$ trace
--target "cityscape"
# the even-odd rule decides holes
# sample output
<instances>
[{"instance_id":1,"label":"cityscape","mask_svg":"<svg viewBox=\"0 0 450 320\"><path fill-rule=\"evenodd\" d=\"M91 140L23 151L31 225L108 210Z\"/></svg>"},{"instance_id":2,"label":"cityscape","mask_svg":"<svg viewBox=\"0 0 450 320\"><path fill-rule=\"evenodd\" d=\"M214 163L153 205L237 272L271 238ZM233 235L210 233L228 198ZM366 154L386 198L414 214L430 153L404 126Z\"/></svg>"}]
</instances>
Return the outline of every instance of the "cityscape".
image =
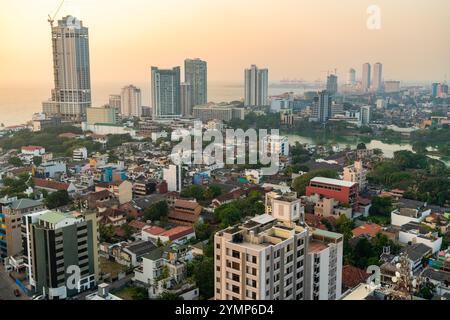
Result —
<instances>
[{"instance_id":1,"label":"cityscape","mask_svg":"<svg viewBox=\"0 0 450 320\"><path fill-rule=\"evenodd\" d=\"M260 55L253 60L229 57L225 66L218 66L206 57L189 56L177 61L168 50L166 64L144 64L146 83L127 77L100 98L95 92L93 62L103 58L93 56L100 45L92 40L91 14L73 16L70 12L75 1L47 1L54 12L39 19L47 20L47 47L52 67L45 71L52 81L41 100L33 99L32 108L18 107L24 97L15 95L16 104L9 106L0 93L0 285L0 300L152 301L167 300L202 302L204 307L213 300L275 301L280 300L450 300L450 97L447 76L450 66L442 64L439 75L418 71L414 77L398 76L401 69L415 69L398 55L395 63L376 52L339 68L325 63L312 76L279 71L283 68ZM383 26L380 6L372 5L362 11L364 32L375 32ZM220 76L224 72L224 83L233 77L235 85L214 87ZM448 21L445 39L441 39L443 51L450 52ZM238 73L228 65L234 61L243 66ZM134 65L132 52L127 51L130 67ZM123 54L119 46L110 56ZM0 88L9 74L1 74ZM177 30L180 41L188 36ZM255 315L262 310L248 309Z\"/></svg>"}]
</instances>

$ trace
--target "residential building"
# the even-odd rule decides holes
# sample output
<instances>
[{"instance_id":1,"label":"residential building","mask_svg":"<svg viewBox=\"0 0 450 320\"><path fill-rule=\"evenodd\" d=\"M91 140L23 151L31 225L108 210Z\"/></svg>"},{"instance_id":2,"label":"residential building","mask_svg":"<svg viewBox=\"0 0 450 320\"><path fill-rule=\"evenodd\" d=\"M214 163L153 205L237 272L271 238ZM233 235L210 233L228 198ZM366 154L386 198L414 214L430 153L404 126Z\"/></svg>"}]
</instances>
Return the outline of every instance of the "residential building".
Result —
<instances>
[{"instance_id":1,"label":"residential building","mask_svg":"<svg viewBox=\"0 0 450 320\"><path fill-rule=\"evenodd\" d=\"M287 136L272 135L268 135L263 138L263 149L266 154L268 154L281 156L288 157L289 155L289 140Z\"/></svg>"},{"instance_id":2,"label":"residential building","mask_svg":"<svg viewBox=\"0 0 450 320\"><path fill-rule=\"evenodd\" d=\"M65 183L52 180L43 179L37 178L33 178L32 180L34 184L34 188L38 189L39 190L45 190L48 192L54 192L63 190L67 191L70 195L76 192L77 190L76 186L71 182L69 183Z\"/></svg>"},{"instance_id":3,"label":"residential building","mask_svg":"<svg viewBox=\"0 0 450 320\"><path fill-rule=\"evenodd\" d=\"M410 244L421 243L431 248L433 254L437 253L441 248L443 239L438 234L438 232L431 232L425 227L418 223L414 222L409 222L409 223L402 225L400 229L398 238L399 242L405 244Z\"/></svg>"},{"instance_id":4,"label":"residential building","mask_svg":"<svg viewBox=\"0 0 450 320\"><path fill-rule=\"evenodd\" d=\"M202 60L198 59L186 59L184 62L184 70L185 74L184 81L190 84L189 88L191 101L190 106L204 105L208 102L207 97L207 62Z\"/></svg>"},{"instance_id":5,"label":"residential building","mask_svg":"<svg viewBox=\"0 0 450 320\"><path fill-rule=\"evenodd\" d=\"M352 219L353 217L353 211L351 207L345 207L341 205L339 201L333 198L322 197L313 201L314 204L314 214L319 217L324 218L332 217L337 218L341 216L341 215L345 215L347 218Z\"/></svg>"},{"instance_id":6,"label":"residential building","mask_svg":"<svg viewBox=\"0 0 450 320\"><path fill-rule=\"evenodd\" d=\"M214 259L215 300L303 300L305 296L305 270L306 254L308 247L307 229L291 222L279 222L275 217L265 214L253 218L239 225L231 227L216 233L214 239L214 248L215 252Z\"/></svg>"},{"instance_id":7,"label":"residential building","mask_svg":"<svg viewBox=\"0 0 450 320\"><path fill-rule=\"evenodd\" d=\"M160 120L178 118L182 116L180 98L180 67L175 67L171 69L160 69L156 67L151 67L151 87L153 118L155 120Z\"/></svg>"},{"instance_id":8,"label":"residential building","mask_svg":"<svg viewBox=\"0 0 450 320\"><path fill-rule=\"evenodd\" d=\"M350 68L348 72L347 81L347 85L353 86L356 85L356 70L352 68Z\"/></svg>"},{"instance_id":9,"label":"residential building","mask_svg":"<svg viewBox=\"0 0 450 320\"><path fill-rule=\"evenodd\" d=\"M203 207L199 205L196 201L192 201L177 199L174 205L170 210L168 216L168 221L178 225L193 227L199 218Z\"/></svg>"},{"instance_id":10,"label":"residential building","mask_svg":"<svg viewBox=\"0 0 450 320\"><path fill-rule=\"evenodd\" d=\"M361 125L369 126L371 119L371 107L369 106L362 106L360 109L360 121Z\"/></svg>"},{"instance_id":11,"label":"residential building","mask_svg":"<svg viewBox=\"0 0 450 320\"><path fill-rule=\"evenodd\" d=\"M123 88L121 92L121 115L127 117L140 117L142 112L141 107L142 109L142 102L141 89L138 88L132 85L130 85Z\"/></svg>"},{"instance_id":12,"label":"residential building","mask_svg":"<svg viewBox=\"0 0 450 320\"><path fill-rule=\"evenodd\" d=\"M117 122L117 109L107 106L103 106L105 107L97 108L88 108L86 109L87 117L87 123L90 125L94 125L98 123L111 124L116 124Z\"/></svg>"},{"instance_id":13,"label":"residential building","mask_svg":"<svg viewBox=\"0 0 450 320\"><path fill-rule=\"evenodd\" d=\"M142 230L141 234L141 238L148 241L149 240L156 244L160 241L161 243L165 243L172 242L180 244L185 244L191 239L195 239L196 236L194 228L190 226L178 226L167 230L163 228L156 226L152 226Z\"/></svg>"},{"instance_id":14,"label":"residential building","mask_svg":"<svg viewBox=\"0 0 450 320\"><path fill-rule=\"evenodd\" d=\"M357 160L359 161L355 161L353 165L348 166L344 167L343 176L343 180L346 181L350 182L357 183L359 188L359 191L364 191L367 185L367 169L365 169L362 160Z\"/></svg>"},{"instance_id":15,"label":"residential building","mask_svg":"<svg viewBox=\"0 0 450 320\"><path fill-rule=\"evenodd\" d=\"M22 220L23 216L35 212L40 211L45 207L41 201L37 201L25 198L23 199L17 199L17 197L11 198L6 198L0 199L1 210L0 213L0 258L5 258L8 256L15 256L22 252L21 230Z\"/></svg>"},{"instance_id":16,"label":"residential building","mask_svg":"<svg viewBox=\"0 0 450 320\"><path fill-rule=\"evenodd\" d=\"M342 275L343 253L343 235L319 229L313 229L309 238L307 252L307 256L305 266L305 287L304 291L306 300L337 300L341 298L342 290Z\"/></svg>"},{"instance_id":17,"label":"residential building","mask_svg":"<svg viewBox=\"0 0 450 320\"><path fill-rule=\"evenodd\" d=\"M269 105L268 94L268 69L259 69L256 65L252 65L250 69L245 69L245 100L244 104L246 107L255 106L265 106Z\"/></svg>"},{"instance_id":18,"label":"residential building","mask_svg":"<svg viewBox=\"0 0 450 320\"><path fill-rule=\"evenodd\" d=\"M73 160L76 161L83 161L87 159L88 157L88 152L86 147L81 147L83 148L78 148L73 150Z\"/></svg>"},{"instance_id":19,"label":"residential building","mask_svg":"<svg viewBox=\"0 0 450 320\"><path fill-rule=\"evenodd\" d=\"M48 211L37 217L36 222L29 225L30 239L31 274L30 283L36 293L42 294L50 300L58 300L67 298L94 287L98 280L99 275L98 244L98 230L95 213L87 214L82 214L74 212L66 214ZM73 277L74 273L80 271L80 278Z\"/></svg>"},{"instance_id":20,"label":"residential building","mask_svg":"<svg viewBox=\"0 0 450 320\"><path fill-rule=\"evenodd\" d=\"M168 186L168 191L170 192L174 191L177 192L181 192L182 186L182 167L179 165L169 165L168 169L163 169L163 179L167 182Z\"/></svg>"},{"instance_id":21,"label":"residential building","mask_svg":"<svg viewBox=\"0 0 450 320\"><path fill-rule=\"evenodd\" d=\"M71 16L67 16L59 20L57 26L51 26L52 39L54 76L54 88L51 94L51 98L48 102L43 102L43 112L47 114L61 114L65 119L70 120L81 121L85 116L87 108L91 107L91 91L90 70L89 47L89 37L88 28L83 26L83 22Z\"/></svg>"},{"instance_id":22,"label":"residential building","mask_svg":"<svg viewBox=\"0 0 450 320\"><path fill-rule=\"evenodd\" d=\"M420 207L402 207L391 212L391 225L399 227L410 222L421 223L425 218L431 214L431 210L425 206Z\"/></svg>"},{"instance_id":23,"label":"residential building","mask_svg":"<svg viewBox=\"0 0 450 320\"><path fill-rule=\"evenodd\" d=\"M450 272L441 270L438 270L430 268L426 268L421 274L422 278L429 281L435 285L436 287L436 294L439 295L449 295L450 293Z\"/></svg>"},{"instance_id":24,"label":"residential building","mask_svg":"<svg viewBox=\"0 0 450 320\"><path fill-rule=\"evenodd\" d=\"M116 114L120 114L121 110L121 102L122 98L121 95L117 95L115 94L109 96L109 104L108 102L109 107L114 109L116 110Z\"/></svg>"},{"instance_id":25,"label":"residential building","mask_svg":"<svg viewBox=\"0 0 450 320\"><path fill-rule=\"evenodd\" d=\"M326 91L321 91L315 99L313 107L312 114L310 121L325 123L332 117L332 96Z\"/></svg>"},{"instance_id":26,"label":"residential building","mask_svg":"<svg viewBox=\"0 0 450 320\"><path fill-rule=\"evenodd\" d=\"M232 104L209 104L205 105L195 106L193 109L193 117L202 121L205 122L213 120L225 121L226 122L230 121L234 119L238 119L243 120L245 117L245 109Z\"/></svg>"},{"instance_id":27,"label":"residential building","mask_svg":"<svg viewBox=\"0 0 450 320\"><path fill-rule=\"evenodd\" d=\"M125 126L123 125L116 124L98 123L91 125L86 122L82 122L82 130L85 131L91 131L95 134L100 135L123 135L128 134L132 137L136 137L136 130Z\"/></svg>"},{"instance_id":28,"label":"residential building","mask_svg":"<svg viewBox=\"0 0 450 320\"><path fill-rule=\"evenodd\" d=\"M66 164L64 160L59 160L55 159L55 160L46 161L42 162L39 166L35 168L34 172L34 176L37 178L45 179L49 178L53 179L67 173L67 168Z\"/></svg>"},{"instance_id":29,"label":"residential building","mask_svg":"<svg viewBox=\"0 0 450 320\"><path fill-rule=\"evenodd\" d=\"M114 295L109 292L109 285L105 283L102 283L98 285L98 291L93 293L86 296L85 300L96 301L117 301L124 300Z\"/></svg>"},{"instance_id":30,"label":"residential building","mask_svg":"<svg viewBox=\"0 0 450 320\"><path fill-rule=\"evenodd\" d=\"M21 148L21 152L23 155L36 156L40 156L44 154L45 154L45 148L41 146L34 146L28 145L30 146L24 146Z\"/></svg>"},{"instance_id":31,"label":"residential building","mask_svg":"<svg viewBox=\"0 0 450 320\"><path fill-rule=\"evenodd\" d=\"M98 192L103 190L107 190L113 194L118 199L120 204L123 204L131 201L132 199L132 190L133 186L131 182L130 182L126 180L124 181L113 182L107 183L100 183L96 184L95 188L95 192Z\"/></svg>"}]
</instances>

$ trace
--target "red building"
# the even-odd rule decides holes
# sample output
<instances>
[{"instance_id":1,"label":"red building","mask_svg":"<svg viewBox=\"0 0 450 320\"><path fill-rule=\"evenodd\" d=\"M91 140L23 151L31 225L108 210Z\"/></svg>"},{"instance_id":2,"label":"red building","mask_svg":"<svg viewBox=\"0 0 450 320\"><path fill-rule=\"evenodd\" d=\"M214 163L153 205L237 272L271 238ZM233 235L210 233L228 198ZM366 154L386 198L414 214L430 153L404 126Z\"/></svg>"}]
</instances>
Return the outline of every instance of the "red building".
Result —
<instances>
[{"instance_id":1,"label":"red building","mask_svg":"<svg viewBox=\"0 0 450 320\"><path fill-rule=\"evenodd\" d=\"M323 197L329 198L333 198L344 204L347 204L355 209L358 205L358 184L353 182L327 178L320 177L316 177L311 180L309 185L306 189L306 195L309 196L316 194L318 194Z\"/></svg>"}]
</instances>

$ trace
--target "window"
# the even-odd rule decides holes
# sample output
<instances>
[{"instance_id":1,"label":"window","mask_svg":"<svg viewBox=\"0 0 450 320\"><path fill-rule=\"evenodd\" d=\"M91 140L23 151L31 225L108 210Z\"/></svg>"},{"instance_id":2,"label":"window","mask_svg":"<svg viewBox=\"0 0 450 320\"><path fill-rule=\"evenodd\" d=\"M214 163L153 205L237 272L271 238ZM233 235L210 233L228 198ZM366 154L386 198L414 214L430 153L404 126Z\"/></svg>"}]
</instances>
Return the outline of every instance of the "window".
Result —
<instances>
[{"instance_id":1,"label":"window","mask_svg":"<svg viewBox=\"0 0 450 320\"><path fill-rule=\"evenodd\" d=\"M239 260L240 256L240 252L233 250L232 253L232 257L234 258L238 258Z\"/></svg>"}]
</instances>

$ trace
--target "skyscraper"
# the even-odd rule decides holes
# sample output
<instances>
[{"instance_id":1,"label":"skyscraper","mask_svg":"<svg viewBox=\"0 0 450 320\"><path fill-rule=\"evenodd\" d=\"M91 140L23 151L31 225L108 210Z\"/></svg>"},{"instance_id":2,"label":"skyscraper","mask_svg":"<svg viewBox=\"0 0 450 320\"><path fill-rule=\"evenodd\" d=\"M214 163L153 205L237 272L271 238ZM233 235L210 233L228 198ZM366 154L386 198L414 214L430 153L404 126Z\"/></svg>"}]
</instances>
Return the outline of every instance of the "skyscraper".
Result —
<instances>
[{"instance_id":1,"label":"skyscraper","mask_svg":"<svg viewBox=\"0 0 450 320\"><path fill-rule=\"evenodd\" d=\"M188 117L192 115L193 109L193 105L191 97L191 87L192 87L190 83L181 83L180 88L180 93L181 99L180 97L181 103L181 110L183 117Z\"/></svg>"},{"instance_id":2,"label":"skyscraper","mask_svg":"<svg viewBox=\"0 0 450 320\"><path fill-rule=\"evenodd\" d=\"M362 91L366 92L370 89L371 85L371 67L370 63L366 63L363 65L362 80Z\"/></svg>"},{"instance_id":3,"label":"skyscraper","mask_svg":"<svg viewBox=\"0 0 450 320\"><path fill-rule=\"evenodd\" d=\"M374 66L373 83L372 87L374 91L380 91L382 88L382 64L380 63L376 63Z\"/></svg>"},{"instance_id":4,"label":"skyscraper","mask_svg":"<svg viewBox=\"0 0 450 320\"><path fill-rule=\"evenodd\" d=\"M330 95L335 95L338 91L338 78L336 75L332 74L327 77L327 87L326 89Z\"/></svg>"},{"instance_id":5,"label":"skyscraper","mask_svg":"<svg viewBox=\"0 0 450 320\"><path fill-rule=\"evenodd\" d=\"M126 117L140 117L142 112L142 103L141 90L133 85L129 85L122 89L121 98L121 114Z\"/></svg>"},{"instance_id":6,"label":"skyscraper","mask_svg":"<svg viewBox=\"0 0 450 320\"><path fill-rule=\"evenodd\" d=\"M71 16L67 16L58 21L58 26L52 26L52 40L53 56L54 78L54 86L51 99L43 103L43 112L47 114L61 114L66 120L81 121L85 116L86 108L91 107L91 90L88 28L83 26L82 22Z\"/></svg>"},{"instance_id":7,"label":"skyscraper","mask_svg":"<svg viewBox=\"0 0 450 320\"><path fill-rule=\"evenodd\" d=\"M318 97L315 99L315 103L313 107L312 120L317 122L324 123L328 121L328 119L332 117L332 96L325 90L320 92L319 91Z\"/></svg>"},{"instance_id":8,"label":"skyscraper","mask_svg":"<svg viewBox=\"0 0 450 320\"><path fill-rule=\"evenodd\" d=\"M360 109L360 115L361 119L360 120L362 125L368 125L370 124L371 108L370 106L362 106Z\"/></svg>"},{"instance_id":9,"label":"skyscraper","mask_svg":"<svg viewBox=\"0 0 450 320\"><path fill-rule=\"evenodd\" d=\"M207 63L197 58L198 59L186 59L184 63L185 73L185 83L189 83L191 87L190 86L191 94L190 92L192 106L207 104Z\"/></svg>"},{"instance_id":10,"label":"skyscraper","mask_svg":"<svg viewBox=\"0 0 450 320\"><path fill-rule=\"evenodd\" d=\"M160 69L156 67L151 67L151 86L153 118L158 120L178 118L181 117L180 88L180 67L175 67L171 69Z\"/></svg>"},{"instance_id":11,"label":"skyscraper","mask_svg":"<svg viewBox=\"0 0 450 320\"><path fill-rule=\"evenodd\" d=\"M268 96L268 69L258 69L257 65L252 65L250 69L245 69L245 106L264 106L269 105Z\"/></svg>"},{"instance_id":12,"label":"skyscraper","mask_svg":"<svg viewBox=\"0 0 450 320\"><path fill-rule=\"evenodd\" d=\"M348 72L347 85L354 86L356 83L356 70L352 68L350 68Z\"/></svg>"}]
</instances>

